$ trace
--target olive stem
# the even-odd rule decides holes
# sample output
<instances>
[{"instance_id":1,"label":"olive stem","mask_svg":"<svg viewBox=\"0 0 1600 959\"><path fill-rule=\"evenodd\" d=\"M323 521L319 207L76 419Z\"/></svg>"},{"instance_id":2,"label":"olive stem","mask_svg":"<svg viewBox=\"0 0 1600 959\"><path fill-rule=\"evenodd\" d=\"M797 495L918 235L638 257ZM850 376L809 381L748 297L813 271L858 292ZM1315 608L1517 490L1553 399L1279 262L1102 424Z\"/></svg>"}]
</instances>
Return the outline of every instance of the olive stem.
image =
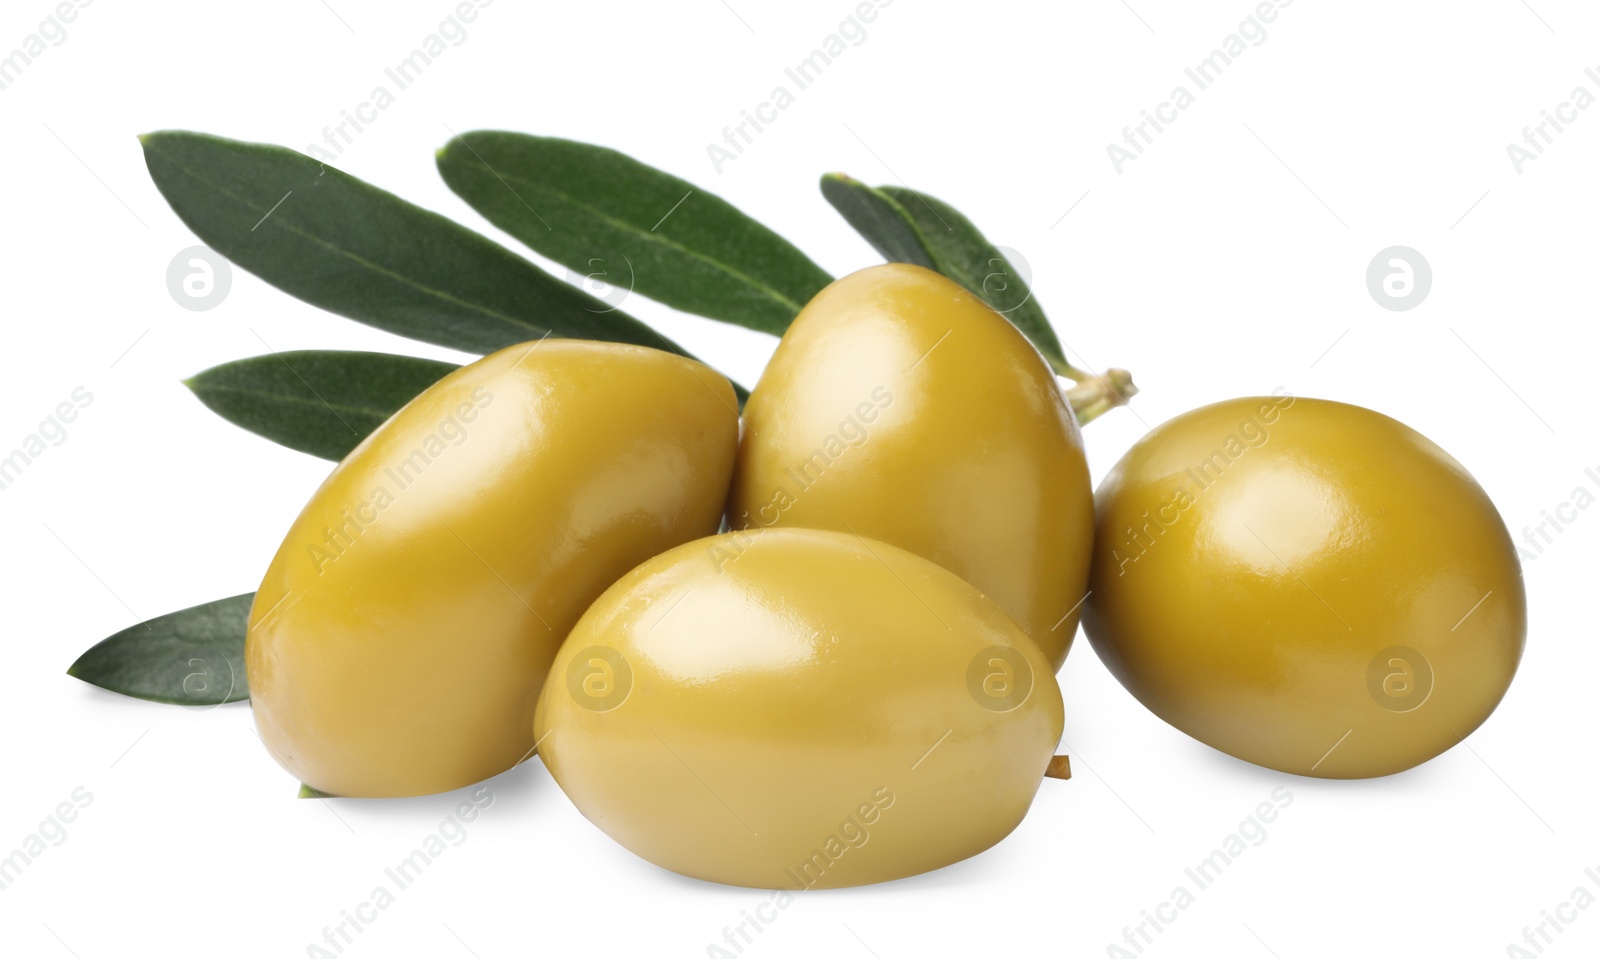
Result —
<instances>
[{"instance_id":1,"label":"olive stem","mask_svg":"<svg viewBox=\"0 0 1600 959\"><path fill-rule=\"evenodd\" d=\"M1045 772L1045 777L1066 780L1071 778L1070 760L1066 754L1053 756L1049 763Z\"/></svg>"},{"instance_id":2,"label":"olive stem","mask_svg":"<svg viewBox=\"0 0 1600 959\"><path fill-rule=\"evenodd\" d=\"M1071 380L1076 383L1092 378L1093 374L1078 369L1063 358L1048 358L1049 363L1056 375Z\"/></svg>"},{"instance_id":3,"label":"olive stem","mask_svg":"<svg viewBox=\"0 0 1600 959\"><path fill-rule=\"evenodd\" d=\"M1128 370L1113 367L1101 375L1085 378L1066 390L1066 397L1080 425L1085 425L1108 411L1127 404L1139 391Z\"/></svg>"}]
</instances>

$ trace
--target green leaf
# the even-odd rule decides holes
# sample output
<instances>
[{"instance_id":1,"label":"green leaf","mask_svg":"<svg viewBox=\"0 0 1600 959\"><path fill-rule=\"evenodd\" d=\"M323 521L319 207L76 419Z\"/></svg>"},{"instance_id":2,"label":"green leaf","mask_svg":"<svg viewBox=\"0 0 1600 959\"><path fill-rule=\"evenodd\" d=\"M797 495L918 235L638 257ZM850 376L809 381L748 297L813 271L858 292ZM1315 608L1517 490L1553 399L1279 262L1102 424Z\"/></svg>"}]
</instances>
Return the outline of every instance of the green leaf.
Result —
<instances>
[{"instance_id":1,"label":"green leaf","mask_svg":"<svg viewBox=\"0 0 1600 959\"><path fill-rule=\"evenodd\" d=\"M833 278L788 241L710 192L614 150L580 142L499 131L479 131L455 137L438 154L438 167L448 186L489 221L544 256L585 277L652 298L674 308L781 336L798 311Z\"/></svg>"},{"instance_id":2,"label":"green leaf","mask_svg":"<svg viewBox=\"0 0 1600 959\"><path fill-rule=\"evenodd\" d=\"M888 186L873 188L843 174L827 174L822 179L822 194L860 234L890 261L911 263L933 269L961 284L1007 318L1032 341L1057 372L1077 379L1083 376L1068 364L1056 334L1020 271L969 219L947 203L909 188Z\"/></svg>"},{"instance_id":3,"label":"green leaf","mask_svg":"<svg viewBox=\"0 0 1600 959\"><path fill-rule=\"evenodd\" d=\"M180 218L212 249L269 283L313 305L399 335L477 354L550 335L646 345L674 352L684 351L644 324L551 275L489 239L294 150L172 130L141 136L150 176Z\"/></svg>"},{"instance_id":4,"label":"green leaf","mask_svg":"<svg viewBox=\"0 0 1600 959\"><path fill-rule=\"evenodd\" d=\"M337 798L328 794L321 792L306 784L302 783L298 791L297 798L303 799L324 798Z\"/></svg>"},{"instance_id":5,"label":"green leaf","mask_svg":"<svg viewBox=\"0 0 1600 959\"><path fill-rule=\"evenodd\" d=\"M890 196L842 173L833 173L822 176L821 187L823 195L854 229L890 262L914 264L931 270L940 271L938 265L909 214Z\"/></svg>"},{"instance_id":6,"label":"green leaf","mask_svg":"<svg viewBox=\"0 0 1600 959\"><path fill-rule=\"evenodd\" d=\"M210 368L185 381L201 402L226 420L294 450L335 461L342 459L364 438L419 393L459 367L449 363L392 354L333 351L293 351L245 359Z\"/></svg>"},{"instance_id":7,"label":"green leaf","mask_svg":"<svg viewBox=\"0 0 1600 959\"><path fill-rule=\"evenodd\" d=\"M163 615L113 634L84 653L67 669L68 674L91 684L132 697L176 705L209 705L246 700L249 696L244 663L244 649L247 620L254 594L243 594Z\"/></svg>"}]
</instances>

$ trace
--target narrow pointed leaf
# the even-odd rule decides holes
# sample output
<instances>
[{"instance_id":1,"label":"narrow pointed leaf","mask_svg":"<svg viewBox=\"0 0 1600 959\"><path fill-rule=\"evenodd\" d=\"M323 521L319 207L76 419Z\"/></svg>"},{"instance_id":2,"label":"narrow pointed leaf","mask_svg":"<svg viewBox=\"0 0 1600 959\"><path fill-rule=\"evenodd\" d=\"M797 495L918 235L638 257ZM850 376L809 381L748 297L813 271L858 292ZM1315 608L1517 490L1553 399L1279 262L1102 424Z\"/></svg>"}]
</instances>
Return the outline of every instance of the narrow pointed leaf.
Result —
<instances>
[{"instance_id":1,"label":"narrow pointed leaf","mask_svg":"<svg viewBox=\"0 0 1600 959\"><path fill-rule=\"evenodd\" d=\"M538 252L588 279L653 299L678 309L781 336L802 306L833 278L792 244L712 193L614 150L580 142L497 131L479 131L454 138L438 153L438 167L448 186L488 220Z\"/></svg>"},{"instance_id":2,"label":"narrow pointed leaf","mask_svg":"<svg viewBox=\"0 0 1600 959\"><path fill-rule=\"evenodd\" d=\"M141 138L150 175L175 212L205 243L245 270L315 306L400 335L477 354L550 335L646 345L681 353L681 349L639 321L551 275L489 239L294 150L186 132L157 132Z\"/></svg>"},{"instance_id":3,"label":"narrow pointed leaf","mask_svg":"<svg viewBox=\"0 0 1600 959\"><path fill-rule=\"evenodd\" d=\"M342 459L364 438L419 393L458 367L449 363L392 354L333 351L295 351L243 359L208 369L184 382L203 403L226 420L291 449L334 461Z\"/></svg>"},{"instance_id":4,"label":"narrow pointed leaf","mask_svg":"<svg viewBox=\"0 0 1600 959\"><path fill-rule=\"evenodd\" d=\"M97 686L132 697L163 703L194 706L240 701L249 699L244 662L246 623L254 594L244 594L176 611L122 630L90 648L69 667L67 674Z\"/></svg>"},{"instance_id":5,"label":"narrow pointed leaf","mask_svg":"<svg viewBox=\"0 0 1600 959\"><path fill-rule=\"evenodd\" d=\"M890 196L842 173L833 173L822 176L821 190L827 200L862 237L890 262L907 263L938 271L939 267L909 214Z\"/></svg>"},{"instance_id":6,"label":"narrow pointed leaf","mask_svg":"<svg viewBox=\"0 0 1600 959\"><path fill-rule=\"evenodd\" d=\"M823 196L887 259L930 267L961 284L1007 318L1027 336L1059 373L1070 370L1058 339L1021 272L968 218L944 201L905 187L888 186L873 188L842 174L829 174L822 181Z\"/></svg>"}]
</instances>

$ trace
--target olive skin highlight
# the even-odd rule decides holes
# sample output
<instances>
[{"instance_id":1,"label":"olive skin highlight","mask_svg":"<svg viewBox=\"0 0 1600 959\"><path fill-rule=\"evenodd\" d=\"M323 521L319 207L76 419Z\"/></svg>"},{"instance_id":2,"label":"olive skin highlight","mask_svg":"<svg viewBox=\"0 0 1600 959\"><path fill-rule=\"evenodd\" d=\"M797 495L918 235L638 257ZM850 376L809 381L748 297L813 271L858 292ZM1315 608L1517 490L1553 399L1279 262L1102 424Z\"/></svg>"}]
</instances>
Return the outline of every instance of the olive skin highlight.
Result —
<instances>
[{"instance_id":1,"label":"olive skin highlight","mask_svg":"<svg viewBox=\"0 0 1600 959\"><path fill-rule=\"evenodd\" d=\"M644 559L718 528L739 429L732 387L720 374L683 357L639 347L552 339L510 347L452 373L417 397L362 442L328 477L290 528L257 593L246 640L246 663L257 730L274 757L305 784L328 794L357 797L395 797L441 792L481 781L515 765L533 752L532 715L547 669L561 641L588 605L618 577Z\"/></svg>"},{"instance_id":2,"label":"olive skin highlight","mask_svg":"<svg viewBox=\"0 0 1600 959\"><path fill-rule=\"evenodd\" d=\"M1002 610L952 573L895 546L830 531L775 529L728 533L682 546L641 565L605 593L576 626L553 666L535 718L541 758L584 816L641 858L687 876L728 884L775 889L831 888L887 881L941 867L976 854L1004 838L1023 818L1046 770L1063 727L1063 705L1050 663Z\"/></svg>"},{"instance_id":3,"label":"olive skin highlight","mask_svg":"<svg viewBox=\"0 0 1600 959\"><path fill-rule=\"evenodd\" d=\"M1182 415L1154 429L1123 457L1097 490L1097 538L1085 630L1097 654L1130 692L1161 718L1204 743L1249 762L1301 775L1346 779L1395 774L1441 754L1479 726L1501 701L1518 666L1526 631L1526 600L1515 546L1489 498L1463 466L1417 431L1369 409L1324 400L1271 396L1224 401Z\"/></svg>"},{"instance_id":4,"label":"olive skin highlight","mask_svg":"<svg viewBox=\"0 0 1600 959\"><path fill-rule=\"evenodd\" d=\"M730 501L730 524L740 528L797 527L837 530L892 543L940 564L970 582L1007 611L1059 669L1075 634L1088 573L1093 519L1092 489L1077 422L1047 362L1013 325L955 282L918 266L889 263L862 270L828 285L803 309L786 332L746 405L743 436Z\"/></svg>"}]
</instances>

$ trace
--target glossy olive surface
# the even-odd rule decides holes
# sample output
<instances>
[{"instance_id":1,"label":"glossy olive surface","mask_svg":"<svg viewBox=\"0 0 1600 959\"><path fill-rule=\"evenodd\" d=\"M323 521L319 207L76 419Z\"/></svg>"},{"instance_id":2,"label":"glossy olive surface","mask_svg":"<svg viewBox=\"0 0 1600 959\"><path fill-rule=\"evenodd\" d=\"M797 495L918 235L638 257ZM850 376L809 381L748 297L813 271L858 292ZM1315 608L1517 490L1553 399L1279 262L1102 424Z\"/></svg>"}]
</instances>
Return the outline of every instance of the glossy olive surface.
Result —
<instances>
[{"instance_id":1,"label":"glossy olive surface","mask_svg":"<svg viewBox=\"0 0 1600 959\"><path fill-rule=\"evenodd\" d=\"M790 890L859 885L910 876L973 856L1007 836L1028 810L1063 728L1063 706L1050 664L1003 611L949 571L892 545L829 531L780 529L729 533L687 544L643 564L606 592L578 623L554 664L535 718L541 758L581 812L618 842L650 862L690 877L737 885Z\"/></svg>"},{"instance_id":2,"label":"glossy olive surface","mask_svg":"<svg viewBox=\"0 0 1600 959\"><path fill-rule=\"evenodd\" d=\"M1085 628L1094 649L1125 687L1162 719L1203 742L1242 759L1286 772L1329 778L1374 777L1406 770L1447 750L1485 721L1504 695L1520 660L1526 629L1526 604L1518 557L1498 512L1466 469L1423 435L1380 413L1341 403L1282 395L1230 400L1183 414L1148 433L1113 469L1098 490L1097 540Z\"/></svg>"},{"instance_id":3,"label":"glossy olive surface","mask_svg":"<svg viewBox=\"0 0 1600 959\"><path fill-rule=\"evenodd\" d=\"M734 527L809 527L850 532L892 543L939 563L972 583L1008 612L1060 668L1076 630L1088 573L1093 515L1091 484L1077 423L1048 364L1011 324L953 281L914 265L888 264L859 271L826 287L803 309L784 336L748 402L729 512Z\"/></svg>"},{"instance_id":4,"label":"glossy olive surface","mask_svg":"<svg viewBox=\"0 0 1600 959\"><path fill-rule=\"evenodd\" d=\"M532 753L532 710L555 650L586 607L621 575L651 555L717 530L737 442L737 409L729 382L707 367L675 355L638 347L553 339L508 348L454 372L409 403L339 464L294 522L260 586L251 614L245 659L257 729L274 758L308 785L333 795L367 797L419 795L457 788L502 772Z\"/></svg>"}]
</instances>

